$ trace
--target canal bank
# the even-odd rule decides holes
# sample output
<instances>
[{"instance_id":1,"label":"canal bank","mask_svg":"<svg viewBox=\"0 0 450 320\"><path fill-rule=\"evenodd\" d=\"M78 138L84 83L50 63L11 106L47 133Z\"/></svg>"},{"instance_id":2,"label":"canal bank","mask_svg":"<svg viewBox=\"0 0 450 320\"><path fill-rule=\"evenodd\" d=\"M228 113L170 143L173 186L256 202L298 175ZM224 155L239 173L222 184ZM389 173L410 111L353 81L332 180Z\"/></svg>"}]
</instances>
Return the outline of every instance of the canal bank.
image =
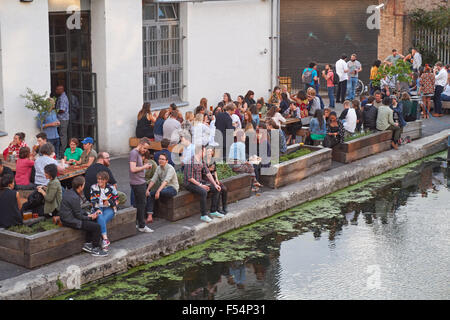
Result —
<instances>
[{"instance_id":1,"label":"canal bank","mask_svg":"<svg viewBox=\"0 0 450 320\"><path fill-rule=\"evenodd\" d=\"M68 288L71 289L116 273L123 272L132 267L147 263L169 254L203 242L223 233L247 225L308 201L316 199L357 183L446 149L447 143L448 129L437 134L423 138L412 143L401 147L398 151L388 151L314 176L292 185L276 190L266 192L260 197L252 197L230 206L230 213L222 220L216 220L211 224L199 223L198 217L193 217L174 223L167 224L156 229L156 233L141 235L120 241L114 243L110 256L104 259L93 259L90 255L82 254L0 282L0 299L44 299L61 293Z\"/></svg>"}]
</instances>

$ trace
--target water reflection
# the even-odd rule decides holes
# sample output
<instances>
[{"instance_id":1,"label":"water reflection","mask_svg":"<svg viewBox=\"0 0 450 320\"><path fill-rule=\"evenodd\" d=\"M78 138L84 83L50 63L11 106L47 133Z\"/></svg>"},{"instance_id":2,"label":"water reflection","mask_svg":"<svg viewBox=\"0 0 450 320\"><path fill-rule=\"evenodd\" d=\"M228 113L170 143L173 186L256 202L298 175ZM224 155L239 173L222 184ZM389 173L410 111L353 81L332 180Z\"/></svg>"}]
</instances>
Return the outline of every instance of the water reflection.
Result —
<instances>
[{"instance_id":1,"label":"water reflection","mask_svg":"<svg viewBox=\"0 0 450 320\"><path fill-rule=\"evenodd\" d=\"M227 299L418 299L450 298L450 292L448 288L450 260L448 224L449 184L449 168L441 168L441 161L432 161L420 165L400 179L383 181L383 186L371 190L372 197L365 201L359 202L351 198L340 207L341 214L331 218L304 221L297 218L289 220L289 215L277 219L292 226L281 231L265 226L255 227L259 237L255 240L230 242L220 252L232 249L236 254L225 259L210 258L219 251L212 246L192 265L188 257L150 270L141 270L122 278L108 280L97 286L88 286L72 294L71 298L98 298L92 292L111 288L101 299L122 298L141 299L142 295L130 295L133 286L139 284L147 294L152 293L156 299L177 299L200 300ZM368 284L374 270L379 270L380 283L375 289ZM153 278L149 275L165 272L170 269L178 278ZM125 282L131 288L123 290L114 289ZM302 212L303 206L290 210L294 213ZM240 231L250 234L254 229ZM354 191L361 194L368 189Z\"/></svg>"}]
</instances>

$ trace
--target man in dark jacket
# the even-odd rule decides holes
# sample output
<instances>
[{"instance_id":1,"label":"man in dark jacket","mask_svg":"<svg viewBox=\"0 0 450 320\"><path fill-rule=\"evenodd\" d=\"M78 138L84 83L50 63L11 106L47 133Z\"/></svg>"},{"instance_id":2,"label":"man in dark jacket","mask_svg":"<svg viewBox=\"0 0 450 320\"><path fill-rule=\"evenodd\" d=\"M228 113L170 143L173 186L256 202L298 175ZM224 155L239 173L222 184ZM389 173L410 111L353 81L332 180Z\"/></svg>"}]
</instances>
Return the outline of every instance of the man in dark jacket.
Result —
<instances>
[{"instance_id":1,"label":"man in dark jacket","mask_svg":"<svg viewBox=\"0 0 450 320\"><path fill-rule=\"evenodd\" d=\"M215 139L218 144L222 144L223 148L223 156L225 160L227 155L226 151L229 146L234 142L232 135L228 140L226 137L226 130L231 129L233 133L234 129L231 117L235 110L235 104L227 104L225 107L225 112L219 113L216 115L216 119L215 124L216 129L220 131L222 136L220 140L220 134L215 134Z\"/></svg>"},{"instance_id":2,"label":"man in dark jacket","mask_svg":"<svg viewBox=\"0 0 450 320\"><path fill-rule=\"evenodd\" d=\"M101 229L99 224L94 221L97 217L96 213L87 215L82 212L80 199L81 200L85 183L84 177L78 176L72 180L72 189L65 192L63 196L59 214L62 224L67 227L87 231L87 243L85 243L82 249L87 252L92 254L94 256L106 256L109 254L102 249L100 244L101 236Z\"/></svg>"},{"instance_id":3,"label":"man in dark jacket","mask_svg":"<svg viewBox=\"0 0 450 320\"><path fill-rule=\"evenodd\" d=\"M378 111L377 107L374 106L373 103L375 99L372 95L367 99L367 103L363 108L362 115L362 119L364 130L368 131L366 130L376 131L376 124Z\"/></svg>"}]
</instances>

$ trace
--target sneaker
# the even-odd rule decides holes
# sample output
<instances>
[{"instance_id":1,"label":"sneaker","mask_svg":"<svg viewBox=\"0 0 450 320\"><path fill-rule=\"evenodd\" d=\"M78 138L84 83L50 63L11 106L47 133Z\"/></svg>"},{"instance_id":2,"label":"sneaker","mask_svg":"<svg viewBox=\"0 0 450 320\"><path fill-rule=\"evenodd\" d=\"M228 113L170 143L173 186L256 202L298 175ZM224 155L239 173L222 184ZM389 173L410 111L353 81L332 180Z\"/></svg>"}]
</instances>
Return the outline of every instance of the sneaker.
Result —
<instances>
[{"instance_id":1,"label":"sneaker","mask_svg":"<svg viewBox=\"0 0 450 320\"><path fill-rule=\"evenodd\" d=\"M212 220L209 216L205 215L206 216L201 216L201 217L200 219L205 222L210 223Z\"/></svg>"},{"instance_id":2,"label":"sneaker","mask_svg":"<svg viewBox=\"0 0 450 320\"><path fill-rule=\"evenodd\" d=\"M224 215L225 215L229 212L228 211L226 207L222 208L224 209L218 210L219 212L220 213Z\"/></svg>"},{"instance_id":3,"label":"sneaker","mask_svg":"<svg viewBox=\"0 0 450 320\"><path fill-rule=\"evenodd\" d=\"M91 254L93 256L105 257L108 256L108 252L107 252L104 250L98 247L94 248Z\"/></svg>"},{"instance_id":4,"label":"sneaker","mask_svg":"<svg viewBox=\"0 0 450 320\"><path fill-rule=\"evenodd\" d=\"M147 233L151 233L155 231L150 228L146 226L143 228L138 228L138 231L140 232Z\"/></svg>"},{"instance_id":5,"label":"sneaker","mask_svg":"<svg viewBox=\"0 0 450 320\"><path fill-rule=\"evenodd\" d=\"M221 218L225 217L224 216L224 215L216 211L217 212L214 212L210 213L210 216Z\"/></svg>"},{"instance_id":6,"label":"sneaker","mask_svg":"<svg viewBox=\"0 0 450 320\"><path fill-rule=\"evenodd\" d=\"M108 239L104 240L106 239L102 240L102 249L106 251L108 251L109 250L110 242Z\"/></svg>"},{"instance_id":7,"label":"sneaker","mask_svg":"<svg viewBox=\"0 0 450 320\"><path fill-rule=\"evenodd\" d=\"M93 252L94 248L92 244L93 243L85 243L83 247L82 246L82 250L86 252L91 253Z\"/></svg>"}]
</instances>

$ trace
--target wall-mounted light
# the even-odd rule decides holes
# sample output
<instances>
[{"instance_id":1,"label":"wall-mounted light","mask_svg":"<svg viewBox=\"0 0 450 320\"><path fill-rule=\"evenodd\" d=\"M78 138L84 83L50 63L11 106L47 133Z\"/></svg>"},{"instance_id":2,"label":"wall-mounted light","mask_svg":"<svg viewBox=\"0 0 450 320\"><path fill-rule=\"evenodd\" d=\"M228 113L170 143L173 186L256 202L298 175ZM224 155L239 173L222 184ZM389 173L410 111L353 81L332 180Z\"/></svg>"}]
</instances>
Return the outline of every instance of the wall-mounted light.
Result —
<instances>
[{"instance_id":1,"label":"wall-mounted light","mask_svg":"<svg viewBox=\"0 0 450 320\"><path fill-rule=\"evenodd\" d=\"M33 0L20 0L20 2L33 2Z\"/></svg>"}]
</instances>

